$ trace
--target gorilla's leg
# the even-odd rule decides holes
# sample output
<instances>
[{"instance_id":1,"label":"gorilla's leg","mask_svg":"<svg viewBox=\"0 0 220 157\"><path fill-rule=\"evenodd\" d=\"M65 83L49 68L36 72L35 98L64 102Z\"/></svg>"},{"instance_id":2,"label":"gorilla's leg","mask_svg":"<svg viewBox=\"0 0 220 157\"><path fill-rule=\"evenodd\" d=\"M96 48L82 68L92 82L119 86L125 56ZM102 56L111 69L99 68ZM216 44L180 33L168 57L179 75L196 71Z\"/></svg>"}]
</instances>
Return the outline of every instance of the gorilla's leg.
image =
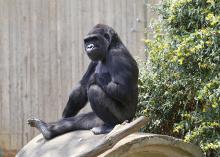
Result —
<instances>
[{"instance_id":1,"label":"gorilla's leg","mask_svg":"<svg viewBox=\"0 0 220 157\"><path fill-rule=\"evenodd\" d=\"M125 116L123 115L127 115L122 112L126 112L125 111L122 105L117 102L109 97L100 87L96 85L91 85L88 91L88 98L90 103L93 110L97 115L98 117L102 119L105 123L103 126L99 127L95 127L91 130L96 134L100 134L110 132L113 127L117 124L121 123L126 120Z\"/></svg>"},{"instance_id":2,"label":"gorilla's leg","mask_svg":"<svg viewBox=\"0 0 220 157\"><path fill-rule=\"evenodd\" d=\"M50 123L46 123L41 120L34 118L28 120L28 124L33 127L35 127L43 134L44 138L48 140L65 133L68 132L76 130L88 130L93 128L94 127L104 126L104 122L99 118L97 116L94 112L89 112L91 113L81 114L74 117L65 118L60 120L56 122Z\"/></svg>"}]
</instances>

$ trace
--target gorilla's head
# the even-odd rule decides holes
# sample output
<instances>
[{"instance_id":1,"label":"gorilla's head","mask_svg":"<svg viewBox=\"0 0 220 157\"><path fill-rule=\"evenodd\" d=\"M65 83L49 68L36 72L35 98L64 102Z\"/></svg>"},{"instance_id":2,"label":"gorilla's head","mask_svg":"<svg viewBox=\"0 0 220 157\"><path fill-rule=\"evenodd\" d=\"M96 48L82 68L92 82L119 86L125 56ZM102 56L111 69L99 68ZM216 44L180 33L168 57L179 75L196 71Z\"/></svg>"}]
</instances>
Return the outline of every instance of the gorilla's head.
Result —
<instances>
[{"instance_id":1,"label":"gorilla's head","mask_svg":"<svg viewBox=\"0 0 220 157\"><path fill-rule=\"evenodd\" d=\"M105 59L106 55L111 44L114 36L117 36L116 32L110 27L106 25L100 24L98 24L92 29L84 39L84 44L85 50L88 56L91 60L96 61L100 60L101 61Z\"/></svg>"}]
</instances>

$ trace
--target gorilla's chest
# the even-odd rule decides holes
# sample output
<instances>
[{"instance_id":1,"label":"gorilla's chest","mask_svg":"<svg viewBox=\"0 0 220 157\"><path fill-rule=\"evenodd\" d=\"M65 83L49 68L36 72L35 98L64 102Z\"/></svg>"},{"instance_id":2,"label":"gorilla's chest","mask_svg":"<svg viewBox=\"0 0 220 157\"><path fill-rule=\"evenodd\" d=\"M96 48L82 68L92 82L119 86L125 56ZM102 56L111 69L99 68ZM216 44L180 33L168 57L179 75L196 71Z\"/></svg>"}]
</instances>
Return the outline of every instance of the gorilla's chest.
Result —
<instances>
[{"instance_id":1,"label":"gorilla's chest","mask_svg":"<svg viewBox=\"0 0 220 157\"><path fill-rule=\"evenodd\" d=\"M99 62L96 67L95 72L97 74L104 74L109 73L107 66L107 65L100 62Z\"/></svg>"},{"instance_id":2,"label":"gorilla's chest","mask_svg":"<svg viewBox=\"0 0 220 157\"><path fill-rule=\"evenodd\" d=\"M95 75L94 75L97 82L98 82L103 85L107 85L111 80L111 76L109 72L108 66L107 65L100 62L99 62L96 67L95 71Z\"/></svg>"}]
</instances>

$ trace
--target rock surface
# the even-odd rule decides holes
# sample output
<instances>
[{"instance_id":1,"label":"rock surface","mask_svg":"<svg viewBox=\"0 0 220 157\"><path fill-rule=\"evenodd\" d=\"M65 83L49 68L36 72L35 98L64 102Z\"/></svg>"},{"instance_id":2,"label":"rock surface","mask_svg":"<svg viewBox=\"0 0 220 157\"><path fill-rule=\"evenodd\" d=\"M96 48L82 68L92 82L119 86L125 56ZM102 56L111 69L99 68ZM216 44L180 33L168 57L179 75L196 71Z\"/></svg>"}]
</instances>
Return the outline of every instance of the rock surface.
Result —
<instances>
[{"instance_id":1,"label":"rock surface","mask_svg":"<svg viewBox=\"0 0 220 157\"><path fill-rule=\"evenodd\" d=\"M203 157L202 153L199 148L193 145L184 143L182 140L178 139L168 136L153 134L141 133L135 133L142 127L146 124L147 118L145 117L140 117L135 120L129 123L123 123L115 127L109 134L95 135L89 130L85 131L74 131L57 137L53 139L48 141L44 139L42 135L39 135L32 140L17 153L16 157L98 157L96 156L103 157Z\"/></svg>"},{"instance_id":2,"label":"rock surface","mask_svg":"<svg viewBox=\"0 0 220 157\"><path fill-rule=\"evenodd\" d=\"M112 148L108 150L99 156L100 157L203 157L203 153L201 151L197 146L190 144L185 143L181 140L176 138L164 135L153 134L143 133L135 133L126 137L121 140Z\"/></svg>"},{"instance_id":3,"label":"rock surface","mask_svg":"<svg viewBox=\"0 0 220 157\"><path fill-rule=\"evenodd\" d=\"M98 145L103 139L105 135L95 135L90 131L76 131L68 133L67 133L61 136L59 136L53 139L48 141L44 139L42 135L38 135L33 139L25 146L20 150L16 157L74 157L79 156L83 152L91 150Z\"/></svg>"},{"instance_id":4,"label":"rock surface","mask_svg":"<svg viewBox=\"0 0 220 157\"><path fill-rule=\"evenodd\" d=\"M172 157L201 157L203 156L199 148L191 144L187 144L180 140L172 137L160 135L140 133L134 133L124 138L115 144L114 147L99 155L101 157ZM90 131L74 131L55 138L47 142L41 135L39 135L29 142L15 157L74 157L85 156L81 154L84 154L98 147L105 139L106 135L95 135ZM85 155L86 156L90 155Z\"/></svg>"}]
</instances>

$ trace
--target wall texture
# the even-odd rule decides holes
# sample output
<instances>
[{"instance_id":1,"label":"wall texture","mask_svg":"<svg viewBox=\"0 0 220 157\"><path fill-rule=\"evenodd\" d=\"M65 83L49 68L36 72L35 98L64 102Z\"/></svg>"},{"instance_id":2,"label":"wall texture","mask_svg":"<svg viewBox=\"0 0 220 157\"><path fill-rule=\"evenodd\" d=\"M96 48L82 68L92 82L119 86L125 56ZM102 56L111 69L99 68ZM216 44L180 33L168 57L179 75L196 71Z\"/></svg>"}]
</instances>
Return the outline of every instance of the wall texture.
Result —
<instances>
[{"instance_id":1,"label":"wall texture","mask_svg":"<svg viewBox=\"0 0 220 157\"><path fill-rule=\"evenodd\" d=\"M0 0L0 149L19 149L33 137L38 133L35 129L31 128L26 124L26 120L30 117L35 116L48 121L56 121L61 115L69 94L72 88L79 80L87 67L89 60L83 50L83 38L90 29L97 23L103 23L112 26L118 33L124 43L134 56L144 57L144 48L142 40L144 37L144 30L146 23L146 0Z\"/></svg>"}]
</instances>

